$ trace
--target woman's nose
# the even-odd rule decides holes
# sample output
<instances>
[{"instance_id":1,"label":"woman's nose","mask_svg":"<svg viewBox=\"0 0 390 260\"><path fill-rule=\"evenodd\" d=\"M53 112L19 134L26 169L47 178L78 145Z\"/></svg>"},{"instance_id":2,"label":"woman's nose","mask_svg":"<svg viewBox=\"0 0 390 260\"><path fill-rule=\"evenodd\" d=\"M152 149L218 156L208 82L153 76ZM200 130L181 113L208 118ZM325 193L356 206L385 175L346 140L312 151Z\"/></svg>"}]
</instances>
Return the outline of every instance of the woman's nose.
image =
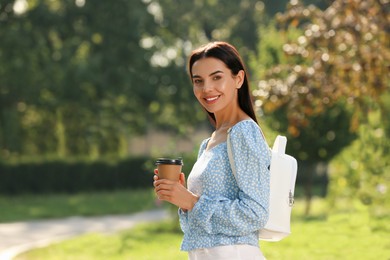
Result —
<instances>
[{"instance_id":1,"label":"woman's nose","mask_svg":"<svg viewBox=\"0 0 390 260\"><path fill-rule=\"evenodd\" d=\"M204 86L203 87L203 92L209 92L214 89L214 88L213 84L209 82L205 82Z\"/></svg>"}]
</instances>

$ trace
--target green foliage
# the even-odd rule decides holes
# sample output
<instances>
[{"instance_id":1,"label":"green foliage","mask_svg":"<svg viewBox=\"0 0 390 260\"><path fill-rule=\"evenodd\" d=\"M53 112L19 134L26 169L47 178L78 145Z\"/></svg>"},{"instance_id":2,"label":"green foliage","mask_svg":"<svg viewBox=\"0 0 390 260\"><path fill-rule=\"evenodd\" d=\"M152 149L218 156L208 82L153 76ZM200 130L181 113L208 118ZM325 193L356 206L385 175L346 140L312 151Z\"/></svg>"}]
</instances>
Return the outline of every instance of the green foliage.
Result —
<instances>
[{"instance_id":1,"label":"green foliage","mask_svg":"<svg viewBox=\"0 0 390 260\"><path fill-rule=\"evenodd\" d=\"M156 8L156 6L161 7L161 12L154 12L155 18L161 26L158 31L158 36L160 40L164 42L166 47L170 46L181 45L187 49L185 55L188 55L189 47L210 41L217 40L226 40L235 45L240 46L240 51L244 56L254 51L258 38L256 31L259 22L264 21L266 17L264 14L264 3L254 0L247 0L238 2L234 1L210 0L179 1L171 0L155 0L150 2L149 6Z\"/></svg>"},{"instance_id":2,"label":"green foliage","mask_svg":"<svg viewBox=\"0 0 390 260\"><path fill-rule=\"evenodd\" d=\"M272 117L268 117L267 121L271 128L278 132L285 133L289 139L289 143L287 151L296 156L296 158L302 161L318 162L325 161L329 161L345 147L349 145L356 138L356 134L350 131L350 126L349 121L351 117L352 113L347 110L344 103L339 103L329 108L326 113L309 116L308 120L313 123L305 127L300 129L298 136L290 133L295 130L290 130L287 117L287 106L274 112Z\"/></svg>"},{"instance_id":3,"label":"green foliage","mask_svg":"<svg viewBox=\"0 0 390 260\"><path fill-rule=\"evenodd\" d=\"M363 132L357 130L362 125L374 127L366 123L374 106L380 115L387 115L386 104L382 96L390 90L388 69L390 57L388 25L389 16L385 2L372 0L362 1L351 1L335 0L324 11L314 6L305 6L299 1L291 1L286 12L277 16L278 26L282 29L276 33L270 31L279 49L277 53L271 51L271 56L263 50L270 50L270 39L260 41L259 50L259 62L271 67L259 74L263 76L254 92L257 107L267 118L271 128L286 134L293 145L289 146L290 152L306 163L300 163L301 166L309 165L308 169L303 169L302 173L315 173L315 167L310 165L318 161L328 162L359 136L362 147L353 147L365 156L358 163L365 166L359 169L358 178L350 178L359 185L352 185L354 191L358 190L363 201L370 200L374 193L375 187L387 187L387 178L372 178L380 173L388 171L386 163L373 168L374 160L387 161L383 138L379 143L371 142ZM291 29L301 31L300 36L294 39L284 36L289 34ZM369 150L368 146L372 146L375 152ZM367 131L375 134L376 129ZM284 44L279 41L283 35ZM310 190L310 181L306 190ZM332 180L339 183L334 176ZM251 66L256 66L255 61ZM375 128L381 128L378 124Z\"/></svg>"},{"instance_id":4,"label":"green foliage","mask_svg":"<svg viewBox=\"0 0 390 260\"><path fill-rule=\"evenodd\" d=\"M269 70L273 67L282 64L287 64L288 60L286 56L283 52L283 46L286 41L291 41L295 39L302 33L299 29L295 28L291 28L288 32L283 32L278 29L274 21L273 20L265 25L259 25L257 32L259 36L259 40L256 48L258 55L251 55L249 63L250 67L253 72L252 78L258 81L265 79Z\"/></svg>"},{"instance_id":5,"label":"green foliage","mask_svg":"<svg viewBox=\"0 0 390 260\"><path fill-rule=\"evenodd\" d=\"M205 120L205 114L197 105L185 69L186 58L191 47L212 39L229 40L242 47L242 53L253 52L257 38L256 25L262 17L262 5L253 0L240 3L220 4L216 1L181 2L163 1L117 1L113 4L108 2L70 1L59 0L51 1L27 1L27 8L16 11L14 1L4 1L0 5L0 63L0 137L1 155L5 157L16 155L32 155L54 153L61 157L87 154L92 158L112 154L126 155L125 143L131 135L143 133L152 127L168 129L180 134L185 134L188 125L196 125Z\"/></svg>"},{"instance_id":6,"label":"green foliage","mask_svg":"<svg viewBox=\"0 0 390 260\"><path fill-rule=\"evenodd\" d=\"M332 195L330 198L335 207L340 207L337 202L337 198L358 198L365 204L370 206L372 216L385 216L390 214L390 198L389 194L390 180L390 122L387 115L390 111L389 95L384 95L382 98L385 104L380 111L377 106L371 110L367 116L368 120L367 123L360 126L358 131L360 139L355 141L351 147L338 156L332 164L332 169L330 193Z\"/></svg>"},{"instance_id":7,"label":"green foliage","mask_svg":"<svg viewBox=\"0 0 390 260\"><path fill-rule=\"evenodd\" d=\"M279 13L284 12L289 2L292 2L289 0L281 0L277 1L269 0L265 0L261 1L264 2L265 6L266 13L271 17L273 17ZM329 6L329 1L327 0L303 0L302 2L306 5L312 4L322 9L324 9Z\"/></svg>"},{"instance_id":8,"label":"green foliage","mask_svg":"<svg viewBox=\"0 0 390 260\"><path fill-rule=\"evenodd\" d=\"M146 166L150 159L146 157L139 157L135 158L129 158L116 161L106 160L87 161L79 159L74 161L64 160L21 162L17 164L12 164L4 163L0 165L0 194L20 194L31 193L40 194L44 193L48 194L53 193L71 193L93 191L104 191L133 188L150 187L152 180L152 173L147 170Z\"/></svg>"},{"instance_id":9,"label":"green foliage","mask_svg":"<svg viewBox=\"0 0 390 260\"><path fill-rule=\"evenodd\" d=\"M349 144L357 136L351 133L349 123L352 113L346 109L346 105L343 101L331 107L324 114L313 114L307 117L309 124L306 124L297 131L288 119L289 104L282 106L275 110L274 96L269 96L267 100L258 97L256 104L259 106L260 112L264 113L264 119L268 126L276 132L286 135L289 139L289 143L287 152L294 155L298 159L302 161L318 162L331 160L341 149ZM260 97L264 95L268 95L262 87L268 83L264 80L275 66L281 66L291 64L292 62L297 63L308 62L301 59L292 59L283 54L283 47L286 42L296 39L302 31L294 28L284 33L276 29L275 25L271 24L266 27L261 27L259 31L261 38L258 46L259 56L251 58L251 67L257 70L257 77L261 79L259 84L259 88L253 91L255 96Z\"/></svg>"},{"instance_id":10,"label":"green foliage","mask_svg":"<svg viewBox=\"0 0 390 260\"><path fill-rule=\"evenodd\" d=\"M155 89L156 100L150 104L153 122L160 128L167 128L181 134L186 134L189 125L193 126L206 122L206 116L193 95L192 87L186 72L186 62L191 50L196 47L208 41L225 40L235 44L239 49L241 54L246 58L256 50L255 46L258 39L256 28L260 22L266 20L263 3L255 0L249 0L238 2L231 1L227 2L219 0L213 1L204 0L188 1L162 0L145 1L149 10L158 26L155 34L146 31L142 42L146 48L152 51L151 64L154 68L154 73L150 79L157 83Z\"/></svg>"},{"instance_id":11,"label":"green foliage","mask_svg":"<svg viewBox=\"0 0 390 260\"><path fill-rule=\"evenodd\" d=\"M152 19L142 2L116 1L115 4L103 2L92 3L87 1L82 5L74 1L42 1L27 2L28 8L21 14L13 10L14 1L0 4L0 38L5 39L0 42L0 101L0 126L2 137L0 141L4 153L35 154L55 152L62 157L68 154L84 154L93 151L104 154L117 152L120 136L142 131L146 124L145 110L152 98L152 85L148 84L149 70L140 68L148 68L148 51L139 46L139 42L146 27L151 28ZM18 115L12 122L15 126L11 129L5 127L10 124L6 114ZM19 145L14 144L11 133L19 136ZM23 130L15 132L18 126Z\"/></svg>"},{"instance_id":12,"label":"green foliage","mask_svg":"<svg viewBox=\"0 0 390 260\"><path fill-rule=\"evenodd\" d=\"M271 69L266 79L259 84L258 99L265 102L257 102L268 113L287 106L287 115L290 125L290 132L295 135L299 134L300 129L311 123L310 117L323 113L336 102L347 100L349 106L354 105L354 117L351 121L351 129L355 131L359 123L356 119L357 115L365 116L369 102L381 102L379 97L389 89L389 75L388 70L390 57L389 40L390 35L387 27L389 16L388 12L383 12L386 8L385 3L373 0L361 1L348 1L336 0L326 10L322 11L313 6L305 7L298 1L292 1L285 13L278 16L280 26L285 29L300 28L303 34L293 41L286 41L283 47L283 51L289 58L289 64L279 64ZM370 10L371 15L367 18L365 14Z\"/></svg>"},{"instance_id":13,"label":"green foliage","mask_svg":"<svg viewBox=\"0 0 390 260\"><path fill-rule=\"evenodd\" d=\"M179 134L188 134L188 125L199 125L206 117L193 95L185 69L186 59L191 49L200 44L212 40L227 40L236 45L245 59L257 51L256 46L258 39L257 26L268 19L266 13L274 14L275 6L284 7L285 2L264 4L256 0L247 0L238 2L208 1L204 0L188 1L156 0L135 1L119 0L114 3L102 2L55 0L18 1L5 0L0 3L0 90L0 155L7 158L20 155L42 155L55 153L61 157L87 154L92 158L113 154L127 156L126 143L135 134L139 135L154 127L168 129Z\"/></svg>"}]
</instances>

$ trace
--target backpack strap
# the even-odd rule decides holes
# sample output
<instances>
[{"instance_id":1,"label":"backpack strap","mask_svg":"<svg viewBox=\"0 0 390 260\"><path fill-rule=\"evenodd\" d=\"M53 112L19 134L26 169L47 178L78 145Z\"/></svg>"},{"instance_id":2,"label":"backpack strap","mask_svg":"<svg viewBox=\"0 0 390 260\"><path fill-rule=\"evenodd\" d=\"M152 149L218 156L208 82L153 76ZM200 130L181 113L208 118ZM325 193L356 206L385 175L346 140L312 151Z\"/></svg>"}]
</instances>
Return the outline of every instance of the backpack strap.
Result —
<instances>
[{"instance_id":1,"label":"backpack strap","mask_svg":"<svg viewBox=\"0 0 390 260\"><path fill-rule=\"evenodd\" d=\"M232 129L232 127L230 127L227 131L227 141L226 139L227 144L227 148L228 156L232 171L235 178L236 178L236 170L233 155L231 147L230 133ZM266 141L265 135L264 134L261 128L256 124L264 140ZM268 151L271 152L271 151L272 150ZM284 145L286 145L285 143Z\"/></svg>"},{"instance_id":2,"label":"backpack strap","mask_svg":"<svg viewBox=\"0 0 390 260\"><path fill-rule=\"evenodd\" d=\"M274 152L280 154L285 154L286 146L287 142L287 138L284 136L282 136L278 135L274 142L274 144L272 150Z\"/></svg>"},{"instance_id":3,"label":"backpack strap","mask_svg":"<svg viewBox=\"0 0 390 260\"><path fill-rule=\"evenodd\" d=\"M230 127L227 131L227 148L228 156L230 164L234 177L236 178L236 170L233 155L231 148L231 144L230 135L231 128ZM236 180L237 182L237 179Z\"/></svg>"},{"instance_id":4,"label":"backpack strap","mask_svg":"<svg viewBox=\"0 0 390 260\"><path fill-rule=\"evenodd\" d=\"M231 126L227 131L227 138L226 143L227 141L227 148L228 156L230 164L234 176L236 179L236 170L233 155L231 147L230 133L232 129ZM257 125L259 130L261 134L264 139L265 140L266 140L265 136L261 128L256 124ZM286 145L285 143L284 145Z\"/></svg>"}]
</instances>

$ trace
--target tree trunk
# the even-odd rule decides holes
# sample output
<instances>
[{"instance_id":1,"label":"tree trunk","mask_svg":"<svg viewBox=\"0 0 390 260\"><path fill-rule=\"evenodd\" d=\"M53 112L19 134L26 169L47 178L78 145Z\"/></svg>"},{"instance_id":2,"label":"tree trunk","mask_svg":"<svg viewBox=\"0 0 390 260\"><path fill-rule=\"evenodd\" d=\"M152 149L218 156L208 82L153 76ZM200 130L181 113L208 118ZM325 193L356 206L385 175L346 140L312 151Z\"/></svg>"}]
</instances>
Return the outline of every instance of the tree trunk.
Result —
<instances>
[{"instance_id":1,"label":"tree trunk","mask_svg":"<svg viewBox=\"0 0 390 260\"><path fill-rule=\"evenodd\" d=\"M57 147L57 155L60 157L65 157L67 153L66 141L66 133L65 126L63 121L63 117L61 109L57 109L56 112L56 127Z\"/></svg>"},{"instance_id":2,"label":"tree trunk","mask_svg":"<svg viewBox=\"0 0 390 260\"><path fill-rule=\"evenodd\" d=\"M301 178L303 181L304 192L305 204L305 208L304 212L307 217L311 212L311 205L313 194L314 194L313 189L316 185L320 185L320 194L319 195L325 197L327 192L328 178L328 166L327 162L300 162L298 176L301 174Z\"/></svg>"},{"instance_id":3,"label":"tree trunk","mask_svg":"<svg viewBox=\"0 0 390 260\"><path fill-rule=\"evenodd\" d=\"M11 107L2 109L0 124L1 130L0 128L1 140L0 145L2 144L4 150L10 153L18 153L22 152L22 145L20 141L20 125L18 112L15 107Z\"/></svg>"},{"instance_id":4,"label":"tree trunk","mask_svg":"<svg viewBox=\"0 0 390 260\"><path fill-rule=\"evenodd\" d=\"M313 176L315 173L316 163L311 163L307 162L309 163L304 164L304 168L303 172L305 181L304 184L305 207L305 214L307 217L310 213L311 209L311 203L313 192Z\"/></svg>"}]
</instances>

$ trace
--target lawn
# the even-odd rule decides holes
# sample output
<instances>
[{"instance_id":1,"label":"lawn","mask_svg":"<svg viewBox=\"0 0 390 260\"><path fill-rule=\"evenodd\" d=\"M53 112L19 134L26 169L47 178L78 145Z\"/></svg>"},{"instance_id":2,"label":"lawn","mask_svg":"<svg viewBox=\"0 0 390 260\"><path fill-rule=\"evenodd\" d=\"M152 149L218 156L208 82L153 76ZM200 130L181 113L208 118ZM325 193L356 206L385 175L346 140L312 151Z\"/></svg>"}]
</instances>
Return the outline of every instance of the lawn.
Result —
<instances>
[{"instance_id":1,"label":"lawn","mask_svg":"<svg viewBox=\"0 0 390 260\"><path fill-rule=\"evenodd\" d=\"M154 208L154 195L151 189L145 190L126 190L106 192L96 192L72 194L58 194L36 195L0 196L0 223L36 219L58 218L72 216L90 216L110 214L126 214L149 209Z\"/></svg>"},{"instance_id":2,"label":"lawn","mask_svg":"<svg viewBox=\"0 0 390 260\"><path fill-rule=\"evenodd\" d=\"M310 216L303 216L303 202L298 200L293 211L292 235L284 240L276 243L268 242L261 242L262 250L268 260L290 259L305 260L357 259L390 260L390 240L388 223L390 219L370 219L368 212L364 207L360 206L347 210L335 212L329 212L324 199L316 199L313 204L313 209ZM142 260L155 259L187 259L187 254L179 251L182 235L175 221L164 222L138 226L133 229L110 235L94 234L85 235L44 248L34 250L20 256L15 259L45 259L49 260L74 259L138 259Z\"/></svg>"}]
</instances>

